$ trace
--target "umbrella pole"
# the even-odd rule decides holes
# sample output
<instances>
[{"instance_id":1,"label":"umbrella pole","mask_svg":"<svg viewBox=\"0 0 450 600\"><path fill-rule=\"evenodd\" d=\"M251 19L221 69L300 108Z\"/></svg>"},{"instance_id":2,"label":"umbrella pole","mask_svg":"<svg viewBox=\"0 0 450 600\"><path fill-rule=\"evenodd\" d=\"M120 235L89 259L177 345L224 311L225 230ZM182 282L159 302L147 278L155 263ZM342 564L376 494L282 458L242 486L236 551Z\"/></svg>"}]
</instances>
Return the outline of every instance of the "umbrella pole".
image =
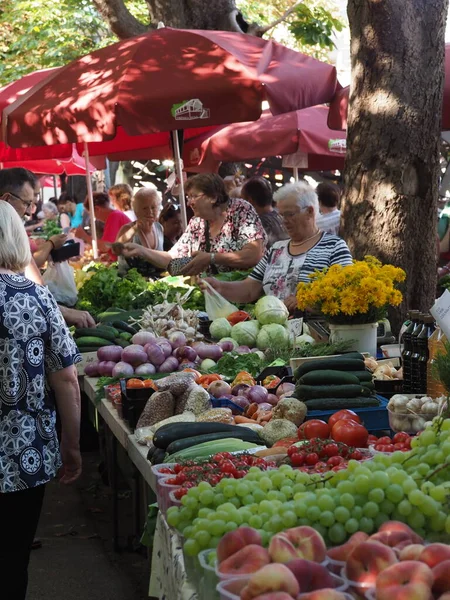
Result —
<instances>
[{"instance_id":1,"label":"umbrella pole","mask_svg":"<svg viewBox=\"0 0 450 600\"><path fill-rule=\"evenodd\" d=\"M299 181L298 168L294 167L293 169L293 173L294 179L297 183L298 179Z\"/></svg>"},{"instance_id":2,"label":"umbrella pole","mask_svg":"<svg viewBox=\"0 0 450 600\"><path fill-rule=\"evenodd\" d=\"M97 240L96 221L94 207L92 184L90 173L89 155L88 146L87 142L84 142L84 154L86 170L86 178L88 198L90 217L90 222L92 241L93 253L93 257L95 260L98 259L98 249Z\"/></svg>"},{"instance_id":3,"label":"umbrella pole","mask_svg":"<svg viewBox=\"0 0 450 600\"><path fill-rule=\"evenodd\" d=\"M57 186L56 175L53 175L53 183L54 193L54 197L57 198Z\"/></svg>"},{"instance_id":4,"label":"umbrella pole","mask_svg":"<svg viewBox=\"0 0 450 600\"><path fill-rule=\"evenodd\" d=\"M179 183L179 199L181 215L183 229L186 229L187 225L187 216L185 198L183 176L182 163L181 159L179 142L178 131L176 130L171 132L172 139L174 151L175 165L175 172L177 176Z\"/></svg>"}]
</instances>

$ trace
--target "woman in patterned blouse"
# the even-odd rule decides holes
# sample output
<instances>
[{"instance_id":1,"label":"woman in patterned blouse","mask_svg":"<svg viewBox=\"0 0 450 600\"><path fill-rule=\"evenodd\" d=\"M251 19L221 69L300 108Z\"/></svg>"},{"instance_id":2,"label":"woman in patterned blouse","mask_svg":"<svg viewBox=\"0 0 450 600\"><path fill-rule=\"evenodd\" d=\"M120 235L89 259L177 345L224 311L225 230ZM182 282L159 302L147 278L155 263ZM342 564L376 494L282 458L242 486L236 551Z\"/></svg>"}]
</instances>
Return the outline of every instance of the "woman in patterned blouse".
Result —
<instances>
[{"instance_id":1,"label":"woman in patterned blouse","mask_svg":"<svg viewBox=\"0 0 450 600\"><path fill-rule=\"evenodd\" d=\"M59 474L63 483L72 483L81 474L81 458L79 448L80 396L77 374L74 364L80 359L76 346L53 297L46 287L34 283L21 274L32 260L28 239L19 215L6 201L0 201L0 573L4 575L5 600L24 600L26 593L29 555L41 510L46 484ZM56 406L60 417L62 432L60 444L56 432Z\"/></svg>"},{"instance_id":2,"label":"woman in patterned blouse","mask_svg":"<svg viewBox=\"0 0 450 600\"><path fill-rule=\"evenodd\" d=\"M194 215L183 235L168 252L157 251L134 244L125 244L124 253L126 257L141 256L159 268L163 269L167 268L171 260L177 258L192 257L191 261L181 270L182 275L196 275L205 271L216 272L250 268L256 265L263 255L266 238L260 219L251 205L246 201L228 198L222 178L215 174L200 174L188 179L186 186L187 198Z\"/></svg>"}]
</instances>

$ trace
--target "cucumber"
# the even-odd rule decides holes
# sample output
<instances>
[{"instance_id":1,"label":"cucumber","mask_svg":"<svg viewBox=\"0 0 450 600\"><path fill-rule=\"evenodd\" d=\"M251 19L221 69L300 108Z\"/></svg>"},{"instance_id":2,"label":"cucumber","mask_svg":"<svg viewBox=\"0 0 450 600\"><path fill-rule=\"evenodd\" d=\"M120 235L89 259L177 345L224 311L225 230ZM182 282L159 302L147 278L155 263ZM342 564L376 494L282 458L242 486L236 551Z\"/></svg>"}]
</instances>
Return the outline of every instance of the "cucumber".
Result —
<instances>
[{"instance_id":1,"label":"cucumber","mask_svg":"<svg viewBox=\"0 0 450 600\"><path fill-rule=\"evenodd\" d=\"M337 385L321 385L323 386L301 385L296 384L295 393L297 398L303 401L307 401L308 399L329 398L352 398L365 395L363 387L359 384Z\"/></svg>"},{"instance_id":2,"label":"cucumber","mask_svg":"<svg viewBox=\"0 0 450 600\"><path fill-rule=\"evenodd\" d=\"M126 341L130 341L133 336L132 335L132 334L125 332L121 332L123 333L118 333L118 337Z\"/></svg>"},{"instance_id":3,"label":"cucumber","mask_svg":"<svg viewBox=\"0 0 450 600\"><path fill-rule=\"evenodd\" d=\"M110 331L106 331L101 328L82 328L77 330L76 329L74 336L76 340L86 337L96 337L112 342L116 339L116 334L111 333Z\"/></svg>"},{"instance_id":4,"label":"cucumber","mask_svg":"<svg viewBox=\"0 0 450 600\"><path fill-rule=\"evenodd\" d=\"M137 329L127 324L126 322L122 321L113 321L112 325L121 332L129 333L133 336L136 332L137 334Z\"/></svg>"},{"instance_id":5,"label":"cucumber","mask_svg":"<svg viewBox=\"0 0 450 600\"><path fill-rule=\"evenodd\" d=\"M107 345L111 345L111 340L110 340L90 335L92 336L86 336L78 338L76 342L79 348L87 346L96 347L101 347Z\"/></svg>"},{"instance_id":6,"label":"cucumber","mask_svg":"<svg viewBox=\"0 0 450 600\"><path fill-rule=\"evenodd\" d=\"M80 353L97 352L99 348L98 346L84 346L78 348Z\"/></svg>"},{"instance_id":7,"label":"cucumber","mask_svg":"<svg viewBox=\"0 0 450 600\"><path fill-rule=\"evenodd\" d=\"M295 372L295 379L298 380L305 374L311 371L320 370L329 370L358 371L365 371L365 365L363 360L350 358L342 358L334 358L308 361L299 366Z\"/></svg>"},{"instance_id":8,"label":"cucumber","mask_svg":"<svg viewBox=\"0 0 450 600\"><path fill-rule=\"evenodd\" d=\"M199 444L225 439L238 439L252 443L262 444L261 440L257 434L249 429L243 428L239 428L242 432L233 433L231 437L230 432L221 432L204 434L200 435L177 440L168 445L165 452L170 455L180 452L186 449Z\"/></svg>"},{"instance_id":9,"label":"cucumber","mask_svg":"<svg viewBox=\"0 0 450 600\"><path fill-rule=\"evenodd\" d=\"M359 384L360 382L359 378L355 375L345 371L328 370L320 370L307 372L300 378L299 383L307 385L334 385Z\"/></svg>"},{"instance_id":10,"label":"cucumber","mask_svg":"<svg viewBox=\"0 0 450 600\"><path fill-rule=\"evenodd\" d=\"M366 370L367 371L346 371L346 373L350 373L358 378L360 382L372 382L373 378L372 374L370 371Z\"/></svg>"},{"instance_id":11,"label":"cucumber","mask_svg":"<svg viewBox=\"0 0 450 600\"><path fill-rule=\"evenodd\" d=\"M123 309L119 307L112 306L108 308L107 308L105 312L126 313L127 312Z\"/></svg>"},{"instance_id":12,"label":"cucumber","mask_svg":"<svg viewBox=\"0 0 450 600\"><path fill-rule=\"evenodd\" d=\"M308 411L326 411L331 410L335 411L346 408L351 409L373 407L381 405L379 399L374 396L369 397L345 398L319 398L306 401Z\"/></svg>"},{"instance_id":13,"label":"cucumber","mask_svg":"<svg viewBox=\"0 0 450 600\"><path fill-rule=\"evenodd\" d=\"M171 443L181 439L215 433L227 433L229 437L234 437L234 434L240 434L244 428L229 424L209 422L199 423L193 422L179 422L165 425L159 428L155 434L153 440L153 444L159 448L166 449ZM252 432L255 439L247 441L253 441L256 443L261 443L261 440L255 432Z\"/></svg>"},{"instance_id":14,"label":"cucumber","mask_svg":"<svg viewBox=\"0 0 450 600\"><path fill-rule=\"evenodd\" d=\"M102 322L107 322L120 318L123 313L119 312L110 312L104 311L106 312L98 313L97 318Z\"/></svg>"},{"instance_id":15,"label":"cucumber","mask_svg":"<svg viewBox=\"0 0 450 600\"><path fill-rule=\"evenodd\" d=\"M125 348L131 345L129 341L125 340L120 337L116 337L114 341L115 344L123 348Z\"/></svg>"},{"instance_id":16,"label":"cucumber","mask_svg":"<svg viewBox=\"0 0 450 600\"><path fill-rule=\"evenodd\" d=\"M118 336L120 332L115 328L111 326L103 324L99 324L96 328L96 331L100 333L105 333L105 332L115 336Z\"/></svg>"},{"instance_id":17,"label":"cucumber","mask_svg":"<svg viewBox=\"0 0 450 600\"><path fill-rule=\"evenodd\" d=\"M142 308L137 310L133 310L125 312L110 312L106 311L102 313L100 313L97 317L100 321L105 322L109 322L117 320L120 320L126 323L131 319L137 320L142 317L143 312Z\"/></svg>"},{"instance_id":18,"label":"cucumber","mask_svg":"<svg viewBox=\"0 0 450 600\"><path fill-rule=\"evenodd\" d=\"M211 456L220 452L245 452L251 449L259 447L256 444L238 439L234 438L224 438L218 440L205 442L192 446L181 451L170 455L166 455L165 461L176 462L191 460L202 460L210 458Z\"/></svg>"}]
</instances>

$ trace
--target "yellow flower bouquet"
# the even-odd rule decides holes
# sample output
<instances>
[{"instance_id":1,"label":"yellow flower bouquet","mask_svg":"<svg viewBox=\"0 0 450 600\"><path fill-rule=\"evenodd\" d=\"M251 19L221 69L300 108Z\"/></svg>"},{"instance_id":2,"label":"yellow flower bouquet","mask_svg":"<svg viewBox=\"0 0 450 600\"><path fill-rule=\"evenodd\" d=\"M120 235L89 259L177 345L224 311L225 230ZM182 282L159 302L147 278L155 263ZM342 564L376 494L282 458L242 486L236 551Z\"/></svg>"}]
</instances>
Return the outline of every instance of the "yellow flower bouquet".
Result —
<instances>
[{"instance_id":1,"label":"yellow flower bouquet","mask_svg":"<svg viewBox=\"0 0 450 600\"><path fill-rule=\"evenodd\" d=\"M396 288L396 284L405 281L406 273L402 269L389 265L383 265L378 259L367 255L363 261L354 261L352 265L347 266L335 265L310 275L311 283L299 283L297 289L298 308L304 310L308 308L318 310L327 318L328 322L335 324L358 324L375 322L384 317L388 305L397 306L401 303L403 297L401 292Z\"/></svg>"}]
</instances>

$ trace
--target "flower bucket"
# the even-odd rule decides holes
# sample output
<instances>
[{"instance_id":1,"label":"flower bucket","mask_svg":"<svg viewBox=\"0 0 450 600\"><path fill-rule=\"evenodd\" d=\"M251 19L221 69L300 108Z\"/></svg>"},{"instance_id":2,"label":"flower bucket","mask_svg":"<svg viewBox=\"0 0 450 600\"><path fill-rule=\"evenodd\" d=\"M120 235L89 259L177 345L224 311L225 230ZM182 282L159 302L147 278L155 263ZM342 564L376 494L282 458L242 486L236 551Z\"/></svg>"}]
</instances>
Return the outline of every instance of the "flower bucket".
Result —
<instances>
[{"instance_id":1,"label":"flower bucket","mask_svg":"<svg viewBox=\"0 0 450 600\"><path fill-rule=\"evenodd\" d=\"M329 323L330 333L330 341L334 343L344 341L354 341L349 350L369 353L372 357L377 357L377 323L359 324L347 324L337 325Z\"/></svg>"}]
</instances>

